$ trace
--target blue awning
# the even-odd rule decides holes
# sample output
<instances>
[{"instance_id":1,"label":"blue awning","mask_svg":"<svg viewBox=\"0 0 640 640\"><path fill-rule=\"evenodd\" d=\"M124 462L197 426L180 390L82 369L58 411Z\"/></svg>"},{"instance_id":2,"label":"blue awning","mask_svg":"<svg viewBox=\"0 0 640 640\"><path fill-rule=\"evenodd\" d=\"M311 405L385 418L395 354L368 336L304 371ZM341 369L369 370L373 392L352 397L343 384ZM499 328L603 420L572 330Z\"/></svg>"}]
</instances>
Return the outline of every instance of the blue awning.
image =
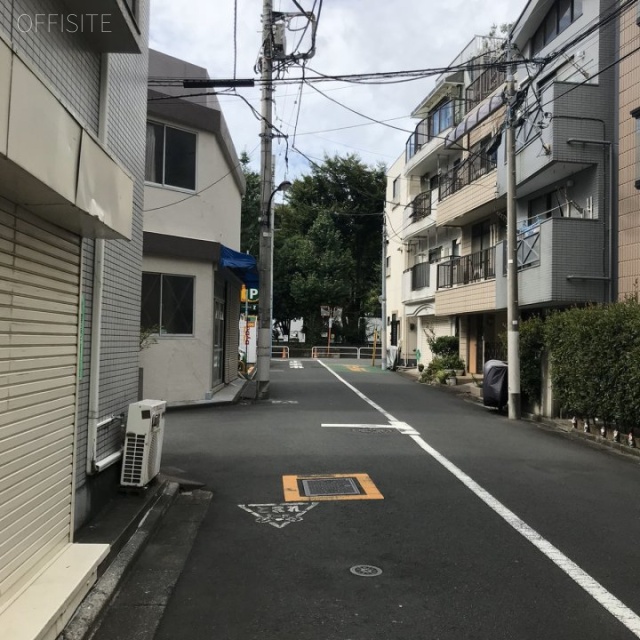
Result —
<instances>
[{"instance_id":1,"label":"blue awning","mask_svg":"<svg viewBox=\"0 0 640 640\"><path fill-rule=\"evenodd\" d=\"M219 266L229 269L242 280L247 287L258 288L258 271L256 258L248 254L242 253L221 245L219 262Z\"/></svg>"}]
</instances>

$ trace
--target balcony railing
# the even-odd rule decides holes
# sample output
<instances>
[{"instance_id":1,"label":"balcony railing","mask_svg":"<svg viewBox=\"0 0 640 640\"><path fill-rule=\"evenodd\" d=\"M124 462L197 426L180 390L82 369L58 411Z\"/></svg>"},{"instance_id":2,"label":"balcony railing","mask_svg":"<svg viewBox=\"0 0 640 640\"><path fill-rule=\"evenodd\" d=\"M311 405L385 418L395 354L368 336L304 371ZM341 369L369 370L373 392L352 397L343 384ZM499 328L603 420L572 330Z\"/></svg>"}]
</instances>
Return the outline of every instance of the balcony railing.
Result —
<instances>
[{"instance_id":1,"label":"balcony railing","mask_svg":"<svg viewBox=\"0 0 640 640\"><path fill-rule=\"evenodd\" d=\"M469 156L458 166L446 173L440 176L439 191L441 200L455 193L496 168L496 158L495 154L489 155L482 153L476 153Z\"/></svg>"},{"instance_id":2,"label":"balcony railing","mask_svg":"<svg viewBox=\"0 0 640 640\"><path fill-rule=\"evenodd\" d=\"M431 207L431 195L430 190L426 192L423 192L416 196L410 204L411 212L409 216L410 222L413 223L423 219L431 215L432 210Z\"/></svg>"},{"instance_id":3,"label":"balcony railing","mask_svg":"<svg viewBox=\"0 0 640 640\"><path fill-rule=\"evenodd\" d=\"M519 270L529 267L539 266L540 262L540 223L538 222L518 234L517 239L517 267ZM504 252L503 269L503 275L507 275L507 244L506 241L503 245Z\"/></svg>"},{"instance_id":4,"label":"balcony railing","mask_svg":"<svg viewBox=\"0 0 640 640\"><path fill-rule=\"evenodd\" d=\"M464 256L452 258L446 262L438 265L438 289L449 288L456 286L490 279L495 277L495 246Z\"/></svg>"},{"instance_id":5,"label":"balcony railing","mask_svg":"<svg viewBox=\"0 0 640 640\"><path fill-rule=\"evenodd\" d=\"M413 291L429 287L430 283L430 262L423 262L415 265L410 269L411 273L411 289Z\"/></svg>"},{"instance_id":6,"label":"balcony railing","mask_svg":"<svg viewBox=\"0 0 640 640\"><path fill-rule=\"evenodd\" d=\"M439 107L418 123L414 131L407 140L405 160L408 161L425 145L434 138L439 137L441 133L454 126L459 124L465 109L465 101L457 99L452 99Z\"/></svg>"},{"instance_id":7,"label":"balcony railing","mask_svg":"<svg viewBox=\"0 0 640 640\"><path fill-rule=\"evenodd\" d=\"M488 68L477 77L467 88L465 93L467 102L467 110L471 110L495 91L500 86L505 82L506 78L505 66L498 66L498 60L490 60L488 61L495 65Z\"/></svg>"}]
</instances>

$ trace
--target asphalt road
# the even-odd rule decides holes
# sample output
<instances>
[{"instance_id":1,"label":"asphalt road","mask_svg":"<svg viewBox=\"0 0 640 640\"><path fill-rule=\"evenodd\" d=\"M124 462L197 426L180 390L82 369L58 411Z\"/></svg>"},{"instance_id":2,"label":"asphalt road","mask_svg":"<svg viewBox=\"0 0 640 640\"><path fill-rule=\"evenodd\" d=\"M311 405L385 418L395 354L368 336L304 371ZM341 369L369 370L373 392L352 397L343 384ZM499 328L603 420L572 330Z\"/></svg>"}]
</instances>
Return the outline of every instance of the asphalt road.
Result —
<instances>
[{"instance_id":1,"label":"asphalt road","mask_svg":"<svg viewBox=\"0 0 640 640\"><path fill-rule=\"evenodd\" d=\"M581 639L613 640L640 637L640 567L638 490L640 471L637 461L593 448L527 422L514 423L478 405L361 362L286 360L272 362L271 400L250 404L169 413L162 467L202 480L213 497L183 570L172 591L155 636L156 640L256 640ZM309 498L305 492L341 494Z\"/></svg>"}]
</instances>

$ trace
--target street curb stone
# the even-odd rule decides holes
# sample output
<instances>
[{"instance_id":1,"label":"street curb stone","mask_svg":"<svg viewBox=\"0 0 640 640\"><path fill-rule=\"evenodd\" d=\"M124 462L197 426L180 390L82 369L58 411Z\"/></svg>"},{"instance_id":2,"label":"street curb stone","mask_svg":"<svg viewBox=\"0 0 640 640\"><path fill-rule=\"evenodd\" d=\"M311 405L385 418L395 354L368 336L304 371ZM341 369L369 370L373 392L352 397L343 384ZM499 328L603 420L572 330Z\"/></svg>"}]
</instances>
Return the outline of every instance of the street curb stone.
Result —
<instances>
[{"instance_id":1,"label":"street curb stone","mask_svg":"<svg viewBox=\"0 0 640 640\"><path fill-rule=\"evenodd\" d=\"M114 597L120 585L135 561L140 555L168 509L176 498L180 485L175 482L167 482L166 486L157 499L140 521L136 530L117 556L97 582L78 608L57 640L88 640L96 629L102 615Z\"/></svg>"}]
</instances>

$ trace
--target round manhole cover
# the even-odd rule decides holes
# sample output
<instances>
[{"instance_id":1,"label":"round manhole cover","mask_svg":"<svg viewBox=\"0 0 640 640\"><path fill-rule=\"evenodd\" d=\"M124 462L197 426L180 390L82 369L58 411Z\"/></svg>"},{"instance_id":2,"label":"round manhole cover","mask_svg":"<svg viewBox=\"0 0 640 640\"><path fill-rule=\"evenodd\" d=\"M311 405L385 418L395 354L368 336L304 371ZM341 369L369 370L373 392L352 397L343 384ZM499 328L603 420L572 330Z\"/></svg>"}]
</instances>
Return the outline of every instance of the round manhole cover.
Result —
<instances>
[{"instance_id":1,"label":"round manhole cover","mask_svg":"<svg viewBox=\"0 0 640 640\"><path fill-rule=\"evenodd\" d=\"M350 572L355 575L361 577L374 577L378 576L382 574L382 570L380 568L370 565L357 565L350 568Z\"/></svg>"}]
</instances>

